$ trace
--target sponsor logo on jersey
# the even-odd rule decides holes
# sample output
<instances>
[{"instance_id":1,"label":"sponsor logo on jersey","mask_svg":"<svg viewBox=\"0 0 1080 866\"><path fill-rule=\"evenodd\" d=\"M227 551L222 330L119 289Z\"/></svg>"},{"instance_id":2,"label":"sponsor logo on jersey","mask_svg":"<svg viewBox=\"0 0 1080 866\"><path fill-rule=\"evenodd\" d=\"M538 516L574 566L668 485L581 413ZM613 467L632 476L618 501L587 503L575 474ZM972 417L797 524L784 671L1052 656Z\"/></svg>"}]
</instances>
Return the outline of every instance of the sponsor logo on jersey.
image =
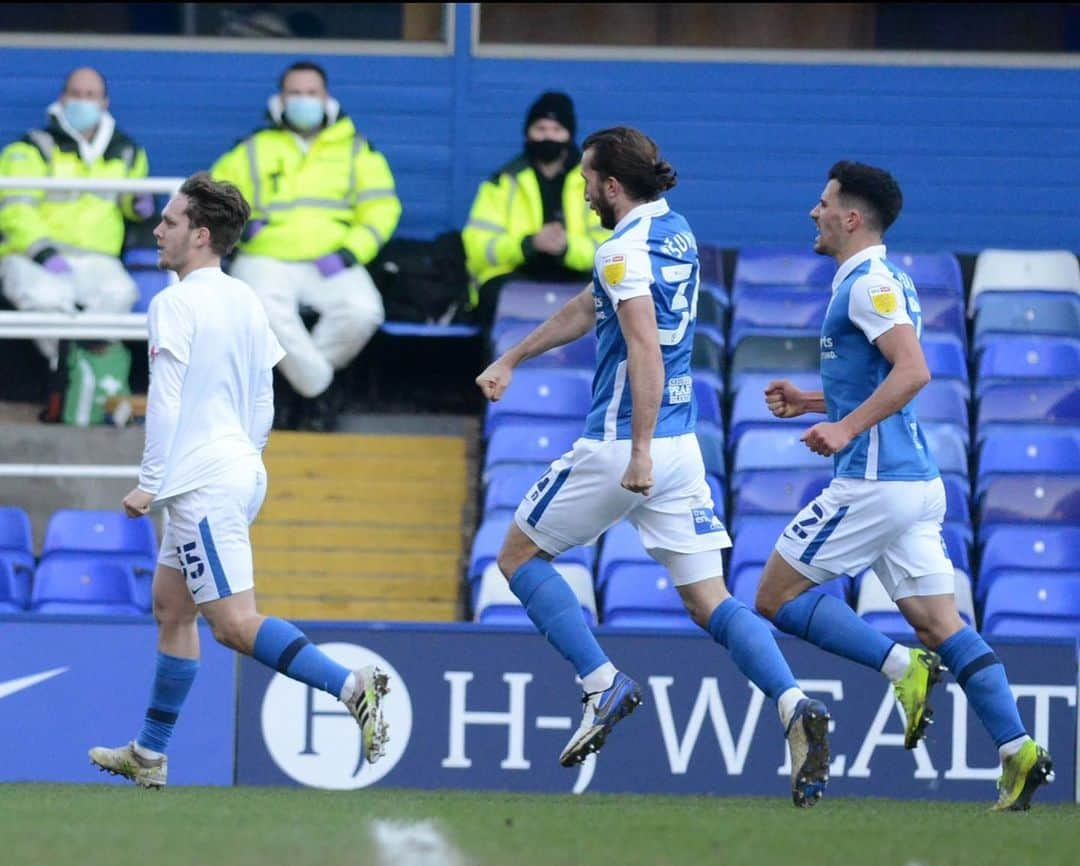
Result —
<instances>
[{"instance_id":1,"label":"sponsor logo on jersey","mask_svg":"<svg viewBox=\"0 0 1080 866\"><path fill-rule=\"evenodd\" d=\"M692 515L694 522L695 533L699 535L708 533L725 531L724 523L720 520L712 509L704 508L692 509Z\"/></svg>"},{"instance_id":2,"label":"sponsor logo on jersey","mask_svg":"<svg viewBox=\"0 0 1080 866\"><path fill-rule=\"evenodd\" d=\"M603 258L602 273L604 280L608 285L613 286L617 285L625 278L626 272L626 260L624 255L614 255Z\"/></svg>"},{"instance_id":3,"label":"sponsor logo on jersey","mask_svg":"<svg viewBox=\"0 0 1080 866\"><path fill-rule=\"evenodd\" d=\"M890 286L880 286L869 289L869 294L871 302L875 310L880 314L884 316L888 316L896 312L898 304L895 290Z\"/></svg>"},{"instance_id":4,"label":"sponsor logo on jersey","mask_svg":"<svg viewBox=\"0 0 1080 866\"><path fill-rule=\"evenodd\" d=\"M689 376L678 376L671 379L667 382L668 398L669 404L681 404L690 402L692 397L692 378Z\"/></svg>"}]
</instances>

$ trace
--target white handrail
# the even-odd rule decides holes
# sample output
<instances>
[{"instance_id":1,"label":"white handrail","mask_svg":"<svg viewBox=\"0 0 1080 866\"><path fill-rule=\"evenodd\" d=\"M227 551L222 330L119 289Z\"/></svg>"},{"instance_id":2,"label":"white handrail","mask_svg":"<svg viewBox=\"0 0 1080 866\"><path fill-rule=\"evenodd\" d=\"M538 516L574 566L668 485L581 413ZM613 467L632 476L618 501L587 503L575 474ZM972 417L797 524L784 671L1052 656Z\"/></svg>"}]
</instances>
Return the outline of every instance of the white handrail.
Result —
<instances>
[{"instance_id":1,"label":"white handrail","mask_svg":"<svg viewBox=\"0 0 1080 866\"><path fill-rule=\"evenodd\" d=\"M44 190L55 189L85 192L165 193L172 196L187 179L172 177L126 178L65 178L43 177L12 177L0 176L0 189L17 190Z\"/></svg>"},{"instance_id":2,"label":"white handrail","mask_svg":"<svg viewBox=\"0 0 1080 866\"><path fill-rule=\"evenodd\" d=\"M49 338L95 340L146 340L148 335L146 313L115 314L13 311L0 311L0 338Z\"/></svg>"},{"instance_id":3,"label":"white handrail","mask_svg":"<svg viewBox=\"0 0 1080 866\"><path fill-rule=\"evenodd\" d=\"M50 477L116 479L137 478L140 471L140 466L85 464L0 464L0 477L12 478L25 477Z\"/></svg>"}]
</instances>

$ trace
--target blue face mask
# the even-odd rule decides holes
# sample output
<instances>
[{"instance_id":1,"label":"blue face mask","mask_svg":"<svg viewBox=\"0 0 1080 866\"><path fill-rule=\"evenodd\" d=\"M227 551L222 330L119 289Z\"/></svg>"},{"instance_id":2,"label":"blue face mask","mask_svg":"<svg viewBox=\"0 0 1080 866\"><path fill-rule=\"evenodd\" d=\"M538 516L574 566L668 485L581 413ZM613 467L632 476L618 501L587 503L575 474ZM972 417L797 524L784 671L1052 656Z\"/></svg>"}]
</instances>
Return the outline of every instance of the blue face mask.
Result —
<instances>
[{"instance_id":1,"label":"blue face mask","mask_svg":"<svg viewBox=\"0 0 1080 866\"><path fill-rule=\"evenodd\" d=\"M63 115L70 126L80 132L86 131L95 127L100 121L103 111L99 103L95 101L77 99L68 101L63 104Z\"/></svg>"},{"instance_id":2,"label":"blue face mask","mask_svg":"<svg viewBox=\"0 0 1080 866\"><path fill-rule=\"evenodd\" d=\"M325 108L323 100L317 97L307 96L290 96L285 99L284 116L287 122L296 129L306 131L313 129L322 123L325 112Z\"/></svg>"}]
</instances>

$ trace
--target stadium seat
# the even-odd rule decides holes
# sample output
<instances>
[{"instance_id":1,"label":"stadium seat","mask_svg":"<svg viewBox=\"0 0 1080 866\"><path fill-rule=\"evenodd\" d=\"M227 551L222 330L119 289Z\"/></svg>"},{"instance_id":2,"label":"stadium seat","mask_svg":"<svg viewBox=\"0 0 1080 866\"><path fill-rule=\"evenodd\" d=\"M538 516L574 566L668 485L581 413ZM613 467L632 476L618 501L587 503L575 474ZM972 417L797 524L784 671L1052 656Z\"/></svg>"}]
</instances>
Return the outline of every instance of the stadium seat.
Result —
<instances>
[{"instance_id":1,"label":"stadium seat","mask_svg":"<svg viewBox=\"0 0 1080 866\"><path fill-rule=\"evenodd\" d=\"M968 482L955 476L943 475L942 479L946 496L946 512L945 521L954 522L970 527L971 516L970 499L970 488Z\"/></svg>"},{"instance_id":2,"label":"stadium seat","mask_svg":"<svg viewBox=\"0 0 1080 866\"><path fill-rule=\"evenodd\" d=\"M741 568L738 574L733 576L730 586L731 594L738 600L752 609L754 608L756 597L762 574L764 563L748 563ZM811 588L809 592L819 592L836 597L846 604L850 604L851 579L847 575L842 575L837 578Z\"/></svg>"},{"instance_id":3,"label":"stadium seat","mask_svg":"<svg viewBox=\"0 0 1080 866\"><path fill-rule=\"evenodd\" d=\"M706 472L721 478L726 476L725 453L725 441L722 428L707 421L702 420L697 422L695 432L699 443Z\"/></svg>"},{"instance_id":4,"label":"stadium seat","mask_svg":"<svg viewBox=\"0 0 1080 866\"><path fill-rule=\"evenodd\" d=\"M539 367L552 367L593 371L596 361L596 338L594 332L589 332L584 337L560 347L556 347L523 362L518 369L523 370ZM537 326L536 322L520 322L508 324L501 330L493 345L493 356L497 358L526 337Z\"/></svg>"},{"instance_id":5,"label":"stadium seat","mask_svg":"<svg viewBox=\"0 0 1080 866\"><path fill-rule=\"evenodd\" d=\"M697 298L697 323L699 327L704 326L711 327L721 334L725 332L727 323L728 301L726 290L703 280L699 287Z\"/></svg>"},{"instance_id":6,"label":"stadium seat","mask_svg":"<svg viewBox=\"0 0 1080 866\"><path fill-rule=\"evenodd\" d=\"M931 332L940 332L953 335L960 339L963 344L967 344L967 323L963 305L962 295L940 292L924 292L919 290L919 299L924 333Z\"/></svg>"},{"instance_id":7,"label":"stadium seat","mask_svg":"<svg viewBox=\"0 0 1080 866\"><path fill-rule=\"evenodd\" d=\"M957 258L952 252L922 253L915 253L903 251L889 251L888 259L908 274L915 286L921 300L925 292L947 293L962 297L963 293L963 283L961 269Z\"/></svg>"},{"instance_id":8,"label":"stadium seat","mask_svg":"<svg viewBox=\"0 0 1080 866\"><path fill-rule=\"evenodd\" d=\"M1073 385L1080 376L1080 340L1066 337L1028 336L991 336L987 338L978 357L975 393L977 399L987 387L1000 384L1035 384L1071 381Z\"/></svg>"},{"instance_id":9,"label":"stadium seat","mask_svg":"<svg viewBox=\"0 0 1080 866\"><path fill-rule=\"evenodd\" d=\"M536 282L513 279L505 283L499 293L492 330L492 337L497 340L503 329L513 324L524 322L537 324L544 321L560 309L567 302L583 290L585 283L556 283Z\"/></svg>"},{"instance_id":10,"label":"stadium seat","mask_svg":"<svg viewBox=\"0 0 1080 866\"><path fill-rule=\"evenodd\" d=\"M697 326L694 331L691 358L691 366L694 371L704 371L718 375L722 374L726 368L725 340L722 332L713 327L703 326Z\"/></svg>"},{"instance_id":11,"label":"stadium seat","mask_svg":"<svg viewBox=\"0 0 1080 866\"><path fill-rule=\"evenodd\" d=\"M6 562L10 569L16 598L24 608L29 602L31 583L35 562L32 550L33 544L32 530L29 516L23 509L13 506L1 506L0 511L0 562Z\"/></svg>"},{"instance_id":12,"label":"stadium seat","mask_svg":"<svg viewBox=\"0 0 1080 866\"><path fill-rule=\"evenodd\" d=\"M35 574L30 610L39 613L97 615L139 615L145 612L138 600L134 573L130 566L120 562L85 557L43 560Z\"/></svg>"},{"instance_id":13,"label":"stadium seat","mask_svg":"<svg viewBox=\"0 0 1080 866\"><path fill-rule=\"evenodd\" d=\"M12 565L7 561L0 559L0 614L7 613L21 613L26 606L21 589L17 585Z\"/></svg>"},{"instance_id":14,"label":"stadium seat","mask_svg":"<svg viewBox=\"0 0 1080 866\"><path fill-rule=\"evenodd\" d=\"M832 480L833 474L831 469L772 470L750 470L741 472L737 477L737 484L733 486L732 528L735 533L743 531L745 518L757 515L778 515L790 518L820 493Z\"/></svg>"},{"instance_id":15,"label":"stadium seat","mask_svg":"<svg viewBox=\"0 0 1080 866\"><path fill-rule=\"evenodd\" d=\"M508 529L512 521L512 515L497 515L485 519L480 525L474 537L471 550L468 577L470 583L475 582L491 564L495 563ZM595 547L579 546L570 549L555 559L556 564L573 564L582 566L591 573L595 562Z\"/></svg>"},{"instance_id":16,"label":"stadium seat","mask_svg":"<svg viewBox=\"0 0 1080 866\"><path fill-rule=\"evenodd\" d=\"M645 564L628 563L616 566L608 576L603 594L602 621L604 625L636 629L651 629L699 634L705 634L690 618L674 585L665 569L656 562Z\"/></svg>"},{"instance_id":17,"label":"stadium seat","mask_svg":"<svg viewBox=\"0 0 1080 866\"><path fill-rule=\"evenodd\" d=\"M695 374L693 378L693 390L697 411L697 420L707 422L722 428L723 420L720 399L722 392L722 383L719 379L708 374Z\"/></svg>"},{"instance_id":18,"label":"stadium seat","mask_svg":"<svg viewBox=\"0 0 1080 866\"><path fill-rule=\"evenodd\" d=\"M784 291L766 293L746 292L741 295L735 306L730 339L733 348L743 339L752 335L781 336L810 336L818 338L831 295L826 292Z\"/></svg>"},{"instance_id":19,"label":"stadium seat","mask_svg":"<svg viewBox=\"0 0 1080 866\"><path fill-rule=\"evenodd\" d=\"M488 482L491 472L495 467L510 464L522 464L529 465L536 469L537 478L558 457L570 451L575 440L579 438L583 430L583 422L562 422L538 424L508 424L500 426L488 440L484 466L484 484Z\"/></svg>"},{"instance_id":20,"label":"stadium seat","mask_svg":"<svg viewBox=\"0 0 1080 866\"><path fill-rule=\"evenodd\" d=\"M973 350L978 354L992 337L1003 335L1041 335L1080 338L1080 295L1073 294L1026 293L1006 298L997 303L985 303L979 309L975 317L973 332Z\"/></svg>"},{"instance_id":21,"label":"stadium seat","mask_svg":"<svg viewBox=\"0 0 1080 866\"><path fill-rule=\"evenodd\" d=\"M119 511L62 509L55 512L49 519L42 551L42 559L58 552L73 553L138 554L154 559L158 549L154 526L149 516L131 519Z\"/></svg>"},{"instance_id":22,"label":"stadium seat","mask_svg":"<svg viewBox=\"0 0 1080 866\"><path fill-rule=\"evenodd\" d=\"M977 444L992 430L1006 429L1009 424L1080 426L1080 383L1043 383L1000 385L990 386L983 391L977 403L975 436Z\"/></svg>"},{"instance_id":23,"label":"stadium seat","mask_svg":"<svg viewBox=\"0 0 1080 866\"><path fill-rule=\"evenodd\" d=\"M596 585L598 592L604 593L608 579L615 569L629 565L656 565L656 561L647 553L635 528L630 522L624 520L614 525L603 535L600 554L596 574Z\"/></svg>"},{"instance_id":24,"label":"stadium seat","mask_svg":"<svg viewBox=\"0 0 1080 866\"><path fill-rule=\"evenodd\" d=\"M953 474L965 479L969 476L968 453L968 439L966 431L951 423L940 423L931 421L920 425L922 429L931 453L942 474Z\"/></svg>"},{"instance_id":25,"label":"stadium seat","mask_svg":"<svg viewBox=\"0 0 1080 866\"><path fill-rule=\"evenodd\" d=\"M1037 572L1041 579L1064 574L1080 574L1080 527L1026 526L1000 526L988 537L981 551L979 576L976 586L976 598L981 604L985 599L989 588L998 579L1020 572L1031 575Z\"/></svg>"},{"instance_id":26,"label":"stadium seat","mask_svg":"<svg viewBox=\"0 0 1080 866\"><path fill-rule=\"evenodd\" d=\"M154 296L168 286L171 281L170 273L166 271L152 270L134 270L129 273L135 283L137 291L137 299L132 309L134 313L146 312Z\"/></svg>"},{"instance_id":27,"label":"stadium seat","mask_svg":"<svg viewBox=\"0 0 1080 866\"><path fill-rule=\"evenodd\" d=\"M758 399L764 404L764 391L772 381L786 379L802 390L819 391L823 389L819 371L788 371L783 373L771 372L761 372L757 373L745 372L733 378L732 387L727 396L733 400L736 395L746 388L757 395Z\"/></svg>"},{"instance_id":28,"label":"stadium seat","mask_svg":"<svg viewBox=\"0 0 1080 866\"><path fill-rule=\"evenodd\" d=\"M927 365L933 378L956 380L965 384L969 382L967 359L964 344L955 335L937 332L923 332L921 342Z\"/></svg>"},{"instance_id":29,"label":"stadium seat","mask_svg":"<svg viewBox=\"0 0 1080 866\"><path fill-rule=\"evenodd\" d=\"M496 565L492 563L484 570L479 581L479 591L474 607L474 621L485 624L517 625L535 628L520 601L509 588L508 581L504 578ZM597 623L597 610L591 572L577 564L555 563L556 569L569 585L579 599L586 622L592 627Z\"/></svg>"},{"instance_id":30,"label":"stadium seat","mask_svg":"<svg viewBox=\"0 0 1080 866\"><path fill-rule=\"evenodd\" d=\"M939 380L933 380L920 390L915 399L916 417L920 423L932 422L952 424L962 431L965 437L969 439L969 408L963 392L954 387L951 382Z\"/></svg>"},{"instance_id":31,"label":"stadium seat","mask_svg":"<svg viewBox=\"0 0 1080 866\"><path fill-rule=\"evenodd\" d=\"M754 429L746 431L734 448L733 472L737 474L749 470L781 470L806 469L832 472L833 458L815 454L800 440L803 430Z\"/></svg>"},{"instance_id":32,"label":"stadium seat","mask_svg":"<svg viewBox=\"0 0 1080 866\"><path fill-rule=\"evenodd\" d=\"M716 514L726 523L726 510L727 500L725 483L722 479L710 473L706 473L706 482L709 488Z\"/></svg>"},{"instance_id":33,"label":"stadium seat","mask_svg":"<svg viewBox=\"0 0 1080 866\"><path fill-rule=\"evenodd\" d=\"M734 268L733 291L736 303L740 294L749 290L757 291L769 287L802 287L826 290L830 288L836 269L835 263L829 258L820 256L804 247L751 247L742 247L738 252Z\"/></svg>"},{"instance_id":34,"label":"stadium seat","mask_svg":"<svg viewBox=\"0 0 1080 866\"><path fill-rule=\"evenodd\" d=\"M1066 473L1080 469L1080 428L1051 428L1043 430L1030 427L1022 427L1018 429L999 428L982 442L979 452L978 470L975 494L977 498L993 478L1001 475L1043 473L1049 474Z\"/></svg>"},{"instance_id":35,"label":"stadium seat","mask_svg":"<svg viewBox=\"0 0 1080 866\"><path fill-rule=\"evenodd\" d=\"M970 525L953 521L945 521L942 526L942 536L945 543L947 553L954 567L969 575L972 575L970 548L972 534Z\"/></svg>"},{"instance_id":36,"label":"stadium seat","mask_svg":"<svg viewBox=\"0 0 1080 866\"><path fill-rule=\"evenodd\" d=\"M1080 637L1080 572L1073 571L1070 575L1016 574L996 580L988 591L983 612L983 633L989 635L1023 637Z\"/></svg>"},{"instance_id":37,"label":"stadium seat","mask_svg":"<svg viewBox=\"0 0 1080 866\"><path fill-rule=\"evenodd\" d=\"M723 250L719 247L698 241L698 255L701 281L703 286L708 286L710 292L727 302L728 296L728 289L725 279L723 257Z\"/></svg>"},{"instance_id":38,"label":"stadium seat","mask_svg":"<svg viewBox=\"0 0 1080 866\"><path fill-rule=\"evenodd\" d=\"M1037 290L1061 292L1080 292L1080 267L1075 254L1066 250L1018 250L989 249L981 251L976 259L969 301L969 316L982 305L984 293L999 292Z\"/></svg>"},{"instance_id":39,"label":"stadium seat","mask_svg":"<svg viewBox=\"0 0 1080 866\"><path fill-rule=\"evenodd\" d=\"M489 437L500 427L509 424L529 425L554 421L575 421L582 429L592 401L592 375L585 371L548 368L522 369L515 372L511 385L499 401L487 403L485 426L485 435Z\"/></svg>"},{"instance_id":40,"label":"stadium seat","mask_svg":"<svg viewBox=\"0 0 1080 866\"><path fill-rule=\"evenodd\" d=\"M752 519L748 517L733 540L733 544L727 576L728 589L733 592L744 570L751 570L758 574L768 559L780 535L790 521L789 516L759 516Z\"/></svg>"},{"instance_id":41,"label":"stadium seat","mask_svg":"<svg viewBox=\"0 0 1080 866\"><path fill-rule=\"evenodd\" d=\"M915 632L881 583L873 569L868 569L856 579L857 592L856 613L871 625L888 634L907 640L916 640ZM956 605L961 618L969 625L975 626L975 611L970 577L958 568L954 568Z\"/></svg>"},{"instance_id":42,"label":"stadium seat","mask_svg":"<svg viewBox=\"0 0 1080 866\"><path fill-rule=\"evenodd\" d=\"M1062 475L1027 475L1005 476L993 479L987 484L979 499L979 540L982 544L999 524L1036 524L1073 525L1080 524L1080 474Z\"/></svg>"},{"instance_id":43,"label":"stadium seat","mask_svg":"<svg viewBox=\"0 0 1080 866\"><path fill-rule=\"evenodd\" d=\"M732 445L736 446L742 435L751 429L764 429L781 430L793 433L798 437L822 416L803 416L787 419L777 418L767 407L762 389L742 386L735 395L731 410L729 436Z\"/></svg>"},{"instance_id":44,"label":"stadium seat","mask_svg":"<svg viewBox=\"0 0 1080 866\"><path fill-rule=\"evenodd\" d=\"M742 340L733 352L730 367L734 390L740 386L733 381L742 374L767 372L773 374L773 378L782 379L792 372L810 372L820 375L820 337L784 337L750 336Z\"/></svg>"},{"instance_id":45,"label":"stadium seat","mask_svg":"<svg viewBox=\"0 0 1080 866\"><path fill-rule=\"evenodd\" d=\"M540 475L532 465L504 464L493 471L485 491L483 515L484 519L498 515L508 517L515 511L525 494Z\"/></svg>"}]
</instances>

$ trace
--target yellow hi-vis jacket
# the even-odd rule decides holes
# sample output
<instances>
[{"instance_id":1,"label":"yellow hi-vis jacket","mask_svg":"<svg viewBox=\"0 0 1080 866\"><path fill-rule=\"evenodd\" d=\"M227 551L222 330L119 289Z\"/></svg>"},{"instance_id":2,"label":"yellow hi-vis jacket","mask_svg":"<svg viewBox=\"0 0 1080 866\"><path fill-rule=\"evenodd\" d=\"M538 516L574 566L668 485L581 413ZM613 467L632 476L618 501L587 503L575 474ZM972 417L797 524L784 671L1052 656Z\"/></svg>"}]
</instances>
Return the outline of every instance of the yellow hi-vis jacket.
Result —
<instances>
[{"instance_id":1,"label":"yellow hi-vis jacket","mask_svg":"<svg viewBox=\"0 0 1080 866\"><path fill-rule=\"evenodd\" d=\"M251 205L251 221L265 220L268 224L238 246L241 252L289 261L311 260L345 248L362 264L369 263L396 230L402 209L386 158L370 146L348 117L342 117L308 141L306 151L296 133L282 128L268 128L255 133L217 160L210 173L215 179L229 181L237 186Z\"/></svg>"},{"instance_id":2,"label":"yellow hi-vis jacket","mask_svg":"<svg viewBox=\"0 0 1080 866\"><path fill-rule=\"evenodd\" d=\"M474 283L473 290L495 277L512 272L526 261L521 241L541 230L543 224L543 207L540 189L535 170L525 158L518 158L480 185L462 236L469 273ZM566 268L588 275L593 270L595 250L609 235L585 200L585 182L576 163L568 168L563 187L562 200L567 246L562 262Z\"/></svg>"},{"instance_id":3,"label":"yellow hi-vis jacket","mask_svg":"<svg viewBox=\"0 0 1080 866\"><path fill-rule=\"evenodd\" d=\"M34 256L50 247L69 247L115 256L121 253L125 232L124 218L136 222L143 219L132 211L133 195L109 192L93 193L62 190L7 190L0 190L0 255L15 253ZM114 129L105 150L90 163L84 161L74 138L54 121L45 129L32 130L22 139L7 146L0 154L0 175L11 177L43 177L82 179L144 178L149 173L146 152L121 131Z\"/></svg>"}]
</instances>

